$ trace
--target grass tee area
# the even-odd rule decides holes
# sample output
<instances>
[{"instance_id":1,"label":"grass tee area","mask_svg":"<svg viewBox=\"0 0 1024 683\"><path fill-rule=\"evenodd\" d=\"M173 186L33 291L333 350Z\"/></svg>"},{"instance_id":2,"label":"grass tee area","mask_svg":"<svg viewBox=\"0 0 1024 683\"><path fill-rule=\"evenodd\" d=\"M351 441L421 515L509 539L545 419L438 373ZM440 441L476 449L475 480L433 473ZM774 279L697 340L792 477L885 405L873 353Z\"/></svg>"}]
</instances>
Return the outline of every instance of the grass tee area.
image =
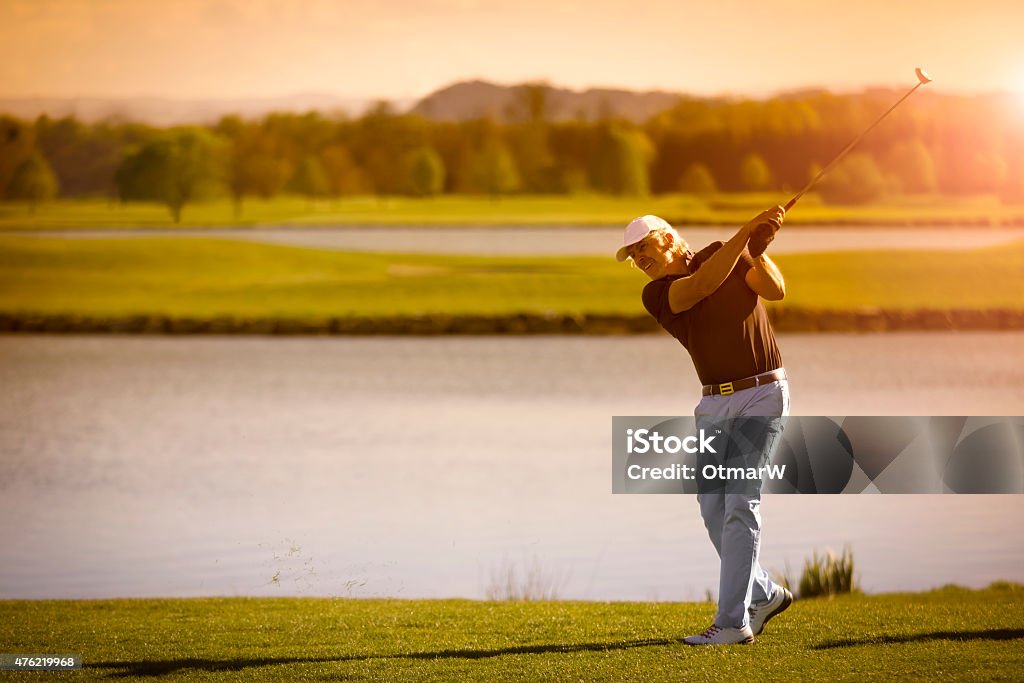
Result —
<instances>
[{"instance_id":1,"label":"grass tee area","mask_svg":"<svg viewBox=\"0 0 1024 683\"><path fill-rule=\"evenodd\" d=\"M0 602L0 649L12 653L74 653L84 655L85 670L58 675L63 679L318 681L322 680L483 681L757 680L808 681L913 679L918 680L1018 680L1024 659L1024 586L1000 583L980 592L951 587L927 593L858 596L800 601L770 624L754 646L692 647L682 644L682 637L702 631L714 615L712 604L428 601L283 598L279 599L202 599Z\"/></svg>"},{"instance_id":2,"label":"grass tee area","mask_svg":"<svg viewBox=\"0 0 1024 683\"><path fill-rule=\"evenodd\" d=\"M351 253L200 237L77 239L0 236L0 313L103 315L155 314L204 317L220 315L317 319L338 316L387 316L445 314L497 315L523 313L644 315L639 294L647 278L640 272L606 257L487 257ZM823 309L885 308L890 309L1024 309L1024 242L1011 245L967 251L876 251L781 255L776 258L788 282L784 306Z\"/></svg>"}]
</instances>

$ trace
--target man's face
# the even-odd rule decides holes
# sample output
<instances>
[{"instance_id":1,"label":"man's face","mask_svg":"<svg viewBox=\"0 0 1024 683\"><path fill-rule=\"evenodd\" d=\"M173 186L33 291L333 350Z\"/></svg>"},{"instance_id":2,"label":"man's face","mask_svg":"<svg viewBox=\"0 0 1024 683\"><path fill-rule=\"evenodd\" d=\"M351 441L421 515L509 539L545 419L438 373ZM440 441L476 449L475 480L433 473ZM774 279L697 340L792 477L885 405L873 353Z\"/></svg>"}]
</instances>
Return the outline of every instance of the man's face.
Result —
<instances>
[{"instance_id":1,"label":"man's face","mask_svg":"<svg viewBox=\"0 0 1024 683\"><path fill-rule=\"evenodd\" d=\"M627 252L638 268L643 270L653 281L667 275L666 270L672 260L670 249L673 240L669 235L659 232L651 232L643 239L627 248Z\"/></svg>"}]
</instances>

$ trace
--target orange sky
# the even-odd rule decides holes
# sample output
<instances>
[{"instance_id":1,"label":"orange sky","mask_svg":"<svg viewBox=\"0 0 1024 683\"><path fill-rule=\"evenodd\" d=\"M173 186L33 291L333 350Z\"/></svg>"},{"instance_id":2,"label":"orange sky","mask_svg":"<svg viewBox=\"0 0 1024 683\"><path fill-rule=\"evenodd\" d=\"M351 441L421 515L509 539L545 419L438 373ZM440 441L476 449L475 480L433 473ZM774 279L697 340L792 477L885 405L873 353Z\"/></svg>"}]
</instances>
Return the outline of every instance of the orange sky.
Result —
<instances>
[{"instance_id":1,"label":"orange sky","mask_svg":"<svg viewBox=\"0 0 1024 683\"><path fill-rule=\"evenodd\" d=\"M868 85L912 86L914 66L921 65L936 79L934 90L964 92L1024 89L1024 0L703 0L699 2L631 0L365 0L0 0L0 96L164 96L186 98L261 97L313 92L355 97L412 98L458 80L481 78L508 84L536 78L576 89L594 85L693 92L761 94L807 86L827 85L839 90L856 90Z\"/></svg>"}]
</instances>

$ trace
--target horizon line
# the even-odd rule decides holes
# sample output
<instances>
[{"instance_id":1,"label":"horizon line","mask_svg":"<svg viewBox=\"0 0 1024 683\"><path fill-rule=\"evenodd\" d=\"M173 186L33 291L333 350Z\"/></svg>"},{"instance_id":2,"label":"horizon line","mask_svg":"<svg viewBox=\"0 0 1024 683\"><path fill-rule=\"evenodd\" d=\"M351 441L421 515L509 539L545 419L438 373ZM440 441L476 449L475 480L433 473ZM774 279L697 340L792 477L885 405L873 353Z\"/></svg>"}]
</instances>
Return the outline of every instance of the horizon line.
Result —
<instances>
[{"instance_id":1,"label":"horizon line","mask_svg":"<svg viewBox=\"0 0 1024 683\"><path fill-rule=\"evenodd\" d=\"M515 82L505 82L480 78L470 78L449 82L422 95L390 96L345 94L318 90L295 91L288 93L221 96L177 95L147 93L131 94L13 94L0 92L0 100L81 100L85 99L106 100L162 100L180 102L208 101L231 102L322 97L357 103L372 103L379 102L398 103L402 102L413 103L421 101L437 93L456 86L476 83L506 88L512 88L528 85L545 85L553 89L579 94L604 90L635 94L663 94L706 99L729 99L733 98L765 100L812 91L820 91L838 95L853 95L882 90L899 90L904 86L893 84L873 84L836 88L825 85L810 85L757 92L719 91L711 93L665 89L635 89L623 86L605 85L593 85L580 88L565 86L546 79L531 79ZM932 84L930 91L945 95L967 97L1008 96L1017 94L1012 90L978 90L948 89Z\"/></svg>"}]
</instances>

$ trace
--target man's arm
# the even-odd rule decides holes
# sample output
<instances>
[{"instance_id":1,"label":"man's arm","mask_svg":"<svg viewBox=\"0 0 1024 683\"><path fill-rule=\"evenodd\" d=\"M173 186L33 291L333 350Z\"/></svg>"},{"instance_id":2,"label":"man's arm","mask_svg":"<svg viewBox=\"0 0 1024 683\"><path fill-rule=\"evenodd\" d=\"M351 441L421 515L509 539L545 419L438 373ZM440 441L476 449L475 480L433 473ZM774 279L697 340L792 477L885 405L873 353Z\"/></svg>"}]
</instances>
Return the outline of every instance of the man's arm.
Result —
<instances>
[{"instance_id":1,"label":"man's arm","mask_svg":"<svg viewBox=\"0 0 1024 683\"><path fill-rule=\"evenodd\" d=\"M757 225L767 220L780 220L784 213L783 207L776 207L758 215L739 229L735 235L702 264L695 274L674 280L669 289L668 301L672 313L677 314L690 309L701 300L714 292L724 281L735 266L746 245L752 231Z\"/></svg>"},{"instance_id":2,"label":"man's arm","mask_svg":"<svg viewBox=\"0 0 1024 683\"><path fill-rule=\"evenodd\" d=\"M784 279L777 265L763 254L760 256L752 259L753 267L745 274L745 281L749 288L765 300L775 301L783 299L785 295L785 284Z\"/></svg>"}]
</instances>

